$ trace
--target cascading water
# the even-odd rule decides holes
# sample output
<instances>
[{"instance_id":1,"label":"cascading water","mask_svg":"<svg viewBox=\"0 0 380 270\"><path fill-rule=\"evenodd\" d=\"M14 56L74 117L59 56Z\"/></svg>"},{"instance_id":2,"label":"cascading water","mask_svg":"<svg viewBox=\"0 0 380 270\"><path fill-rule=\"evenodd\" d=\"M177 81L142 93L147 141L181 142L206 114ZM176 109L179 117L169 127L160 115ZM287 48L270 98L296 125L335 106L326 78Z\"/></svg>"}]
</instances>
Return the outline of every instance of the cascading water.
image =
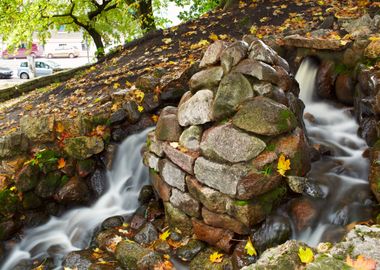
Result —
<instances>
[{"instance_id":1,"label":"cascading water","mask_svg":"<svg viewBox=\"0 0 380 270\"><path fill-rule=\"evenodd\" d=\"M56 265L59 265L64 255L71 251L82 249L88 246L94 229L105 219L111 216L120 215L127 215L133 213L138 207L138 197L141 187L149 182L148 169L142 164L140 150L146 140L147 133L152 129L148 129L140 133L129 137L119 146L117 154L114 160L113 170L108 173L108 183L109 187L105 194L91 207L84 207L71 210L62 216L51 218L49 222L41 226L28 230L25 234L22 241L14 248L1 268L1 270L10 270L23 259L32 259L48 257L54 257Z\"/></svg>"},{"instance_id":2,"label":"cascading water","mask_svg":"<svg viewBox=\"0 0 380 270\"><path fill-rule=\"evenodd\" d=\"M303 241L310 245L314 246L323 241L332 241L337 240L343 235L345 226L352 222L366 220L371 217L371 194L368 183L368 161L361 156L367 146L365 142L357 136L358 126L354 119L346 108L338 108L325 102L314 101L313 96L318 66L310 59L304 59L297 73L296 78L300 85L301 92L300 97L305 103L305 112L309 113L315 118L312 122L305 120L307 132L311 143L325 146L332 152L332 156L323 156L319 161L312 163L312 168L308 175L309 179L319 186L323 192L323 198L316 199L307 198L317 211L317 217L313 224L298 231L293 224L293 238Z\"/></svg>"}]
</instances>

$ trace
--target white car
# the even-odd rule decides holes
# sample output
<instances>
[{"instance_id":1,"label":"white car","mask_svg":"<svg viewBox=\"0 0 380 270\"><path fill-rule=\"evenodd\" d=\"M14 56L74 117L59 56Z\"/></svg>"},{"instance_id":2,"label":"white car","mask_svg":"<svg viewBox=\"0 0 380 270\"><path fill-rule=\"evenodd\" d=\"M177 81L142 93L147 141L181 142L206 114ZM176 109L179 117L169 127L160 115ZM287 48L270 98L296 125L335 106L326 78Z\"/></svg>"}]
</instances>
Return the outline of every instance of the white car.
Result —
<instances>
[{"instance_id":1,"label":"white car","mask_svg":"<svg viewBox=\"0 0 380 270\"><path fill-rule=\"evenodd\" d=\"M48 64L42 61L35 61L35 63L36 77L45 76L53 74L53 67L52 67ZM28 62L21 62L19 68L18 66L17 76L22 79L28 79L31 77L29 73L30 71L28 67Z\"/></svg>"},{"instance_id":2,"label":"white car","mask_svg":"<svg viewBox=\"0 0 380 270\"><path fill-rule=\"evenodd\" d=\"M63 45L64 46L60 46L52 50L46 52L45 54L47 58L60 57L67 57L72 58L77 57L81 54L80 53L79 49L75 46Z\"/></svg>"}]
</instances>

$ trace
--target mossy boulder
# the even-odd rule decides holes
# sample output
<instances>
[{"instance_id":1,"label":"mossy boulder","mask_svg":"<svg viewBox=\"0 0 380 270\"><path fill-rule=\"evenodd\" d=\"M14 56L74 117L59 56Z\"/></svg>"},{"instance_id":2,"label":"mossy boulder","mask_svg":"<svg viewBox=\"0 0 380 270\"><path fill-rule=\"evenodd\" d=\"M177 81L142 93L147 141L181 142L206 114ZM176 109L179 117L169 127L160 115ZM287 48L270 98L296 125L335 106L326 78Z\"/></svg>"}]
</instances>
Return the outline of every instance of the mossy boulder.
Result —
<instances>
[{"instance_id":1,"label":"mossy boulder","mask_svg":"<svg viewBox=\"0 0 380 270\"><path fill-rule=\"evenodd\" d=\"M42 205L42 201L37 195L32 192L26 192L28 193L24 193L22 202L23 208L27 210L30 209L34 209L39 207Z\"/></svg>"},{"instance_id":2,"label":"mossy boulder","mask_svg":"<svg viewBox=\"0 0 380 270\"><path fill-rule=\"evenodd\" d=\"M0 214L4 216L13 215L17 210L19 206L19 200L17 195L10 190L9 189L5 189L5 190L0 191Z\"/></svg>"},{"instance_id":3,"label":"mossy boulder","mask_svg":"<svg viewBox=\"0 0 380 270\"><path fill-rule=\"evenodd\" d=\"M27 115L20 118L20 124L21 132L25 134L31 141L44 143L45 142L50 142L54 141L55 136L54 129L54 124L55 122L54 115L48 115L37 117Z\"/></svg>"},{"instance_id":4,"label":"mossy boulder","mask_svg":"<svg viewBox=\"0 0 380 270\"><path fill-rule=\"evenodd\" d=\"M231 259L226 255L223 256L223 260L222 261L218 263L216 262L214 263L210 261L210 255L217 251L217 250L212 249L208 249L201 252L191 261L190 266L190 270L231 270L233 269Z\"/></svg>"},{"instance_id":5,"label":"mossy boulder","mask_svg":"<svg viewBox=\"0 0 380 270\"><path fill-rule=\"evenodd\" d=\"M167 203L164 203L165 212L165 216L170 227L172 231L179 231L184 235L188 235L189 237L192 233L192 223L190 219L187 215L177 208L175 208L171 203L165 202Z\"/></svg>"},{"instance_id":6,"label":"mossy boulder","mask_svg":"<svg viewBox=\"0 0 380 270\"><path fill-rule=\"evenodd\" d=\"M61 173L62 172L56 171L48 173L45 177L44 177L40 180L35 190L35 192L39 197L44 198L48 198L53 196L57 189L61 184L62 178L63 177Z\"/></svg>"},{"instance_id":7,"label":"mossy boulder","mask_svg":"<svg viewBox=\"0 0 380 270\"><path fill-rule=\"evenodd\" d=\"M234 125L246 131L261 135L272 136L279 135L293 130L297 125L297 119L291 110L285 106L270 99L263 97L257 97L244 103L239 111L235 115L232 121Z\"/></svg>"},{"instance_id":8,"label":"mossy boulder","mask_svg":"<svg viewBox=\"0 0 380 270\"><path fill-rule=\"evenodd\" d=\"M37 186L39 178L38 172L38 168L37 166L33 166L29 164L23 167L20 172L19 171L15 178L15 182L16 186L19 191L24 192L31 190Z\"/></svg>"},{"instance_id":9,"label":"mossy boulder","mask_svg":"<svg viewBox=\"0 0 380 270\"><path fill-rule=\"evenodd\" d=\"M92 156L101 152L104 150L104 143L102 139L102 138L95 136L90 137L84 136L78 136L80 137L69 138L64 141L64 150L68 156L72 157L72 158L80 160L84 160L91 157Z\"/></svg>"},{"instance_id":10,"label":"mossy boulder","mask_svg":"<svg viewBox=\"0 0 380 270\"><path fill-rule=\"evenodd\" d=\"M116 248L115 255L116 258L124 269L129 270L133 270L154 269L155 265L162 263L162 259L160 255L149 249L144 248L138 244L130 240L126 240L119 243Z\"/></svg>"}]
</instances>

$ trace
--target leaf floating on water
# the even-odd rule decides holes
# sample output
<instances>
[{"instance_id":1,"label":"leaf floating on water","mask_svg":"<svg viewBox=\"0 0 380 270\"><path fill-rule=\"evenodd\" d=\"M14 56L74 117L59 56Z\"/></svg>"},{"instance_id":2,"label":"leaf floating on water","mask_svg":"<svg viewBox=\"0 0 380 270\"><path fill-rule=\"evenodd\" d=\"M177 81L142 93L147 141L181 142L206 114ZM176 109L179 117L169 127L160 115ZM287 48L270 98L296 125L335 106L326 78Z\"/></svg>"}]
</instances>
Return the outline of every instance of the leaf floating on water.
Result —
<instances>
[{"instance_id":1,"label":"leaf floating on water","mask_svg":"<svg viewBox=\"0 0 380 270\"><path fill-rule=\"evenodd\" d=\"M253 256L257 256L257 253L249 237L248 240L246 244L244 249L245 249L248 255Z\"/></svg>"},{"instance_id":2,"label":"leaf floating on water","mask_svg":"<svg viewBox=\"0 0 380 270\"><path fill-rule=\"evenodd\" d=\"M313 261L314 259L314 255L312 250L308 247L302 248L304 247L300 247L298 253L298 255L302 263L306 263L307 264Z\"/></svg>"},{"instance_id":3,"label":"leaf floating on water","mask_svg":"<svg viewBox=\"0 0 380 270\"><path fill-rule=\"evenodd\" d=\"M359 255L355 261L355 259L351 259L350 256L347 256L346 260L346 264L350 266L356 270L375 270L377 262L374 260L370 258L367 258L362 255Z\"/></svg>"},{"instance_id":4,"label":"leaf floating on water","mask_svg":"<svg viewBox=\"0 0 380 270\"><path fill-rule=\"evenodd\" d=\"M160 233L159 239L166 241L168 237L169 237L171 233L170 230L166 230L166 231L161 234Z\"/></svg>"},{"instance_id":5,"label":"leaf floating on water","mask_svg":"<svg viewBox=\"0 0 380 270\"><path fill-rule=\"evenodd\" d=\"M277 166L277 170L280 175L285 176L286 171L290 170L292 168L290 167L291 163L290 160L286 158L284 154L281 154L279 158Z\"/></svg>"},{"instance_id":6,"label":"leaf floating on water","mask_svg":"<svg viewBox=\"0 0 380 270\"><path fill-rule=\"evenodd\" d=\"M224 254L218 253L217 251L213 253L209 256L209 258L210 262L215 263L219 263L223 261L223 258Z\"/></svg>"}]
</instances>

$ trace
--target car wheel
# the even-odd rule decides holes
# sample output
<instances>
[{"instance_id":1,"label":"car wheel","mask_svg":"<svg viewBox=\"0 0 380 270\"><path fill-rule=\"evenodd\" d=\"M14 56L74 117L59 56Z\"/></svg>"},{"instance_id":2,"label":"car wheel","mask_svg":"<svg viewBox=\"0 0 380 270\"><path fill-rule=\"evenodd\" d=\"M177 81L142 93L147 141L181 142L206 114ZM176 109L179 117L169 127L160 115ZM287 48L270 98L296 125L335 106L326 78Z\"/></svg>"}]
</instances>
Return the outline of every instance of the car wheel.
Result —
<instances>
[{"instance_id":1,"label":"car wheel","mask_svg":"<svg viewBox=\"0 0 380 270\"><path fill-rule=\"evenodd\" d=\"M47 56L49 59L53 58L53 56L50 52Z\"/></svg>"},{"instance_id":2,"label":"car wheel","mask_svg":"<svg viewBox=\"0 0 380 270\"><path fill-rule=\"evenodd\" d=\"M29 75L26 73L21 73L20 76L21 79L29 79Z\"/></svg>"},{"instance_id":3,"label":"car wheel","mask_svg":"<svg viewBox=\"0 0 380 270\"><path fill-rule=\"evenodd\" d=\"M75 56L75 55L71 53L67 56L69 56L69 58L74 58Z\"/></svg>"}]
</instances>

